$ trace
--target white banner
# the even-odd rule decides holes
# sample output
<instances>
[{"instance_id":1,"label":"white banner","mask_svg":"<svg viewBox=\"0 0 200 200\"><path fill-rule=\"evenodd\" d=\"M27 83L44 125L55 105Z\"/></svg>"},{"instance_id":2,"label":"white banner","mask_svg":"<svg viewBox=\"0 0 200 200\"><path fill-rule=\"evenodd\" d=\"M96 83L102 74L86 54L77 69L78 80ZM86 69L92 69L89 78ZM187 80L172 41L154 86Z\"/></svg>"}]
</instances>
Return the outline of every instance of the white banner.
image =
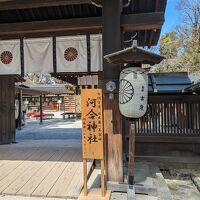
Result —
<instances>
[{"instance_id":1,"label":"white banner","mask_svg":"<svg viewBox=\"0 0 200 200\"><path fill-rule=\"evenodd\" d=\"M53 45L52 38L38 38L36 39L25 39L24 42L24 63L25 73L52 73L53 71Z\"/></svg>"},{"instance_id":2,"label":"white banner","mask_svg":"<svg viewBox=\"0 0 200 200\"><path fill-rule=\"evenodd\" d=\"M57 65L57 72L87 72L87 49L86 36L67 36L65 37L57 37L56 40L56 47Z\"/></svg>"},{"instance_id":3,"label":"white banner","mask_svg":"<svg viewBox=\"0 0 200 200\"><path fill-rule=\"evenodd\" d=\"M1 41L0 42L0 74L21 74L21 70L20 53L20 40L3 40Z\"/></svg>"},{"instance_id":4,"label":"white banner","mask_svg":"<svg viewBox=\"0 0 200 200\"><path fill-rule=\"evenodd\" d=\"M91 54L91 71L94 72L102 71L103 69L103 62L102 57L103 59L102 52L102 35L91 35L90 38Z\"/></svg>"}]
</instances>

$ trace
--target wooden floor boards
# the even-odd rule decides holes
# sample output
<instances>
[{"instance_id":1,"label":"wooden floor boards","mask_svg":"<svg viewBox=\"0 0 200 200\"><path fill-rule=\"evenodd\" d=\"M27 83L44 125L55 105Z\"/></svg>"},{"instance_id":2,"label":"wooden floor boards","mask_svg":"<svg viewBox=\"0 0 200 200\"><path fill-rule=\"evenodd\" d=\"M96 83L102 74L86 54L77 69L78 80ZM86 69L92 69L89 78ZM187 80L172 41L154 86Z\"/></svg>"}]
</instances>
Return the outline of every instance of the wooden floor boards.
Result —
<instances>
[{"instance_id":1,"label":"wooden floor boards","mask_svg":"<svg viewBox=\"0 0 200 200\"><path fill-rule=\"evenodd\" d=\"M12 148L4 146L5 147L0 147L0 194L12 195L29 196L52 197L64 198L68 197L73 198L77 198L81 191L83 186L82 171L82 155L81 148L75 147L58 147L54 148L30 147ZM92 161L88 163L88 172L92 166Z\"/></svg>"}]
</instances>

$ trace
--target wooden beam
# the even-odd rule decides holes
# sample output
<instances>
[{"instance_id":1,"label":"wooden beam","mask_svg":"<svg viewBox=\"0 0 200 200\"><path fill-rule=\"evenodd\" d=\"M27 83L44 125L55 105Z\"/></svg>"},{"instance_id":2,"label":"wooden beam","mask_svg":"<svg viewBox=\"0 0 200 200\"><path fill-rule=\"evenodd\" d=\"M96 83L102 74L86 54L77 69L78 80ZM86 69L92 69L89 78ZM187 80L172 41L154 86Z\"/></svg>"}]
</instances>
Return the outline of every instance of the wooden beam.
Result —
<instances>
[{"instance_id":1,"label":"wooden beam","mask_svg":"<svg viewBox=\"0 0 200 200\"><path fill-rule=\"evenodd\" d=\"M164 13L162 12L157 12L153 13L146 13L134 14L122 15L121 20L121 24L124 29L125 30L127 31L142 30L160 29L164 22Z\"/></svg>"},{"instance_id":2,"label":"wooden beam","mask_svg":"<svg viewBox=\"0 0 200 200\"><path fill-rule=\"evenodd\" d=\"M65 19L58 20L40 21L29 22L19 23L14 23L0 24L0 35L10 35L14 34L14 35L18 34L33 33L40 33L47 32L45 33L51 32L68 31L72 31L76 30L77 31L86 30L101 29L102 25L101 24L101 17L94 17L90 18L85 18Z\"/></svg>"},{"instance_id":3,"label":"wooden beam","mask_svg":"<svg viewBox=\"0 0 200 200\"><path fill-rule=\"evenodd\" d=\"M0 10L10 10L19 9L36 8L43 7L60 6L68 5L83 4L91 4L91 0L41 0L43 1L39 0L2 0L4 1L0 1Z\"/></svg>"},{"instance_id":4,"label":"wooden beam","mask_svg":"<svg viewBox=\"0 0 200 200\"><path fill-rule=\"evenodd\" d=\"M66 19L56 20L42 21L38 21L18 23L12 23L0 24L0 36L2 37L10 35L17 35L22 36L23 34L50 33L48 32L57 33L67 31L77 32L78 33L82 31L88 32L99 31L99 33L102 29L102 17L90 17L88 18L82 18ZM121 27L125 30L129 31L140 30L145 30L160 29L164 21L164 15L163 11L158 13L144 13L140 14L122 15L121 18Z\"/></svg>"},{"instance_id":5,"label":"wooden beam","mask_svg":"<svg viewBox=\"0 0 200 200\"><path fill-rule=\"evenodd\" d=\"M106 160L106 175L108 181L116 181L120 182L123 181L123 168L122 147L122 137L121 116L119 111L118 100L118 94L112 94L113 98L110 98L110 93L104 89L103 99L104 117L104 132L105 138ZM106 55L112 52L120 50L122 46L122 42L120 22L121 10L121 0L103 0L103 44L103 55ZM103 68L103 74L102 87L104 88L106 83L113 80L118 78L120 70L120 66L113 65L104 61Z\"/></svg>"}]
</instances>

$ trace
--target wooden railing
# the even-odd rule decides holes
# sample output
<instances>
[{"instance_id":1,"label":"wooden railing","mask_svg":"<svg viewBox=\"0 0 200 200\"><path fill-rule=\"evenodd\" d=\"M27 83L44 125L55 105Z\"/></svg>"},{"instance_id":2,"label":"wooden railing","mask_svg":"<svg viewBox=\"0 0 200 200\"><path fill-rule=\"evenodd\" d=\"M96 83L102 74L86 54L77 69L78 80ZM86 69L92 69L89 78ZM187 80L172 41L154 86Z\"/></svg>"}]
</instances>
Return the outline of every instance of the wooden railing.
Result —
<instances>
[{"instance_id":1,"label":"wooden railing","mask_svg":"<svg viewBox=\"0 0 200 200\"><path fill-rule=\"evenodd\" d=\"M148 107L146 114L141 118L136 120L135 122L136 134L139 135L158 136L156 135L163 136L178 136L182 135L187 136L200 136L200 96L194 95L161 95L157 96L149 96Z\"/></svg>"}]
</instances>

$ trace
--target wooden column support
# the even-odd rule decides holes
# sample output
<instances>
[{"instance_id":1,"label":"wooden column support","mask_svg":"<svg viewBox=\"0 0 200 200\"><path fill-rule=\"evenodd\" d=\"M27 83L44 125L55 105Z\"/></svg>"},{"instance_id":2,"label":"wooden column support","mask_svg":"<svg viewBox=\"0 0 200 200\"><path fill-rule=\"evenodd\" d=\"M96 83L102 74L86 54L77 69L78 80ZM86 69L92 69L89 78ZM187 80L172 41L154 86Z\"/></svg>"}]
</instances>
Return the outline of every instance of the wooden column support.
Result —
<instances>
[{"instance_id":1,"label":"wooden column support","mask_svg":"<svg viewBox=\"0 0 200 200\"><path fill-rule=\"evenodd\" d=\"M116 91L111 95L115 98L111 99L109 97L111 92L104 90L103 99L104 130L105 140L106 165L106 175L107 181L112 181L123 182L123 169L122 146L122 136L121 119L121 115L119 111L118 100L118 91ZM120 23L121 23L121 6L122 1L118 0L103 0L103 55L106 55L116 51L121 50L121 45L122 43ZM105 84L109 81L112 81L119 78L120 70L120 66L116 65L109 64L104 59L103 72L103 76L102 87L105 88Z\"/></svg>"},{"instance_id":2,"label":"wooden column support","mask_svg":"<svg viewBox=\"0 0 200 200\"><path fill-rule=\"evenodd\" d=\"M135 160L135 125L134 123L130 123L129 134L129 158L128 167L128 171L129 181L128 179L129 185L134 185L134 176Z\"/></svg>"},{"instance_id":3,"label":"wooden column support","mask_svg":"<svg viewBox=\"0 0 200 200\"><path fill-rule=\"evenodd\" d=\"M105 172L104 160L102 158L101 163L101 194L103 198L105 195L105 174L104 176Z\"/></svg>"},{"instance_id":4,"label":"wooden column support","mask_svg":"<svg viewBox=\"0 0 200 200\"><path fill-rule=\"evenodd\" d=\"M91 194L90 193L88 194L87 181L88 181L87 168L87 160L85 159L83 159L83 180L84 184L83 189L83 193L85 197L85 200L86 200L88 195L89 195L90 196ZM100 160L101 164L101 195L102 199L101 197L102 200L105 196L107 192L106 193L105 186L105 172L104 159L102 159ZM90 197L87 198L90 199Z\"/></svg>"},{"instance_id":5,"label":"wooden column support","mask_svg":"<svg viewBox=\"0 0 200 200\"><path fill-rule=\"evenodd\" d=\"M21 130L22 124L22 91L20 88L18 96L19 104L19 118L18 129Z\"/></svg>"},{"instance_id":6,"label":"wooden column support","mask_svg":"<svg viewBox=\"0 0 200 200\"><path fill-rule=\"evenodd\" d=\"M40 123L42 126L43 122L43 112L42 103L43 103L42 99L42 95L40 95Z\"/></svg>"},{"instance_id":7,"label":"wooden column support","mask_svg":"<svg viewBox=\"0 0 200 200\"><path fill-rule=\"evenodd\" d=\"M87 182L88 181L87 178L87 160L85 159L83 159L83 172L84 186L84 190L83 188L84 192L84 196L87 196L88 195Z\"/></svg>"},{"instance_id":8,"label":"wooden column support","mask_svg":"<svg viewBox=\"0 0 200 200\"><path fill-rule=\"evenodd\" d=\"M15 79L14 76L8 75L0 75L0 121L0 145L3 144L9 144L13 142L15 142L16 123L15 116L15 82L14 84Z\"/></svg>"}]
</instances>

